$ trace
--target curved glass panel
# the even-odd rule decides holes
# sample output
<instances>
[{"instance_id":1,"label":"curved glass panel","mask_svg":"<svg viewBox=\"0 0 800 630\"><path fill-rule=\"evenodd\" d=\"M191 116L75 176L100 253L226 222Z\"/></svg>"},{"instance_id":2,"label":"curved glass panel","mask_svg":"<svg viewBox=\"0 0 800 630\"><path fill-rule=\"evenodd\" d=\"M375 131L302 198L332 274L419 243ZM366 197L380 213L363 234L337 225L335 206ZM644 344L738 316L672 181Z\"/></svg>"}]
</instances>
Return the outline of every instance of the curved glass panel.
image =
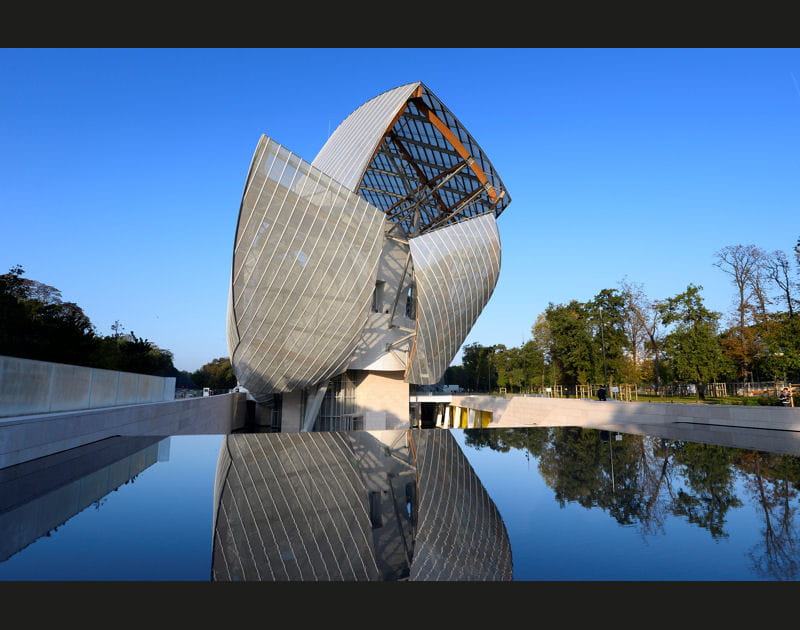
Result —
<instances>
[{"instance_id":1,"label":"curved glass panel","mask_svg":"<svg viewBox=\"0 0 800 630\"><path fill-rule=\"evenodd\" d=\"M241 205L234 249L228 336L233 367L239 381L258 401L265 400L269 394L287 392L319 383L342 371L357 343L369 311L386 222L384 214L282 146L263 135L256 150Z\"/></svg>"},{"instance_id":2,"label":"curved glass panel","mask_svg":"<svg viewBox=\"0 0 800 630\"><path fill-rule=\"evenodd\" d=\"M501 259L500 239L494 215L490 213L430 232L409 240L417 291L417 333L406 375L407 382L425 385L437 383L452 360L492 294L499 274Z\"/></svg>"}]
</instances>

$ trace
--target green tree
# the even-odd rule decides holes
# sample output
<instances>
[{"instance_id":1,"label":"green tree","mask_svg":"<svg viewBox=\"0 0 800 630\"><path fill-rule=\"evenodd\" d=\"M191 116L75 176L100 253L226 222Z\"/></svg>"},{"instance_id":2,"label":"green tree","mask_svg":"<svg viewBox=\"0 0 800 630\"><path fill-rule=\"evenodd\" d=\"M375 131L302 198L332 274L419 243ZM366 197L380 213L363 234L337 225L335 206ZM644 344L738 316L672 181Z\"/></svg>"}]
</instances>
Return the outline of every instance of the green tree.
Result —
<instances>
[{"instance_id":1,"label":"green tree","mask_svg":"<svg viewBox=\"0 0 800 630\"><path fill-rule=\"evenodd\" d=\"M495 347L495 351L491 358L497 380L498 387L506 388L509 392L521 390L525 379L525 374L523 364L523 354L522 349L517 347L507 348L501 343Z\"/></svg>"},{"instance_id":2,"label":"green tree","mask_svg":"<svg viewBox=\"0 0 800 630\"><path fill-rule=\"evenodd\" d=\"M755 360L754 367L764 378L794 382L800 382L800 317L792 316L786 312L768 314L766 319L758 324L758 335L763 351Z\"/></svg>"},{"instance_id":3,"label":"green tree","mask_svg":"<svg viewBox=\"0 0 800 630\"><path fill-rule=\"evenodd\" d=\"M690 284L685 291L660 303L659 308L662 320L666 326L673 326L663 342L669 363L678 379L695 383L697 387L699 397L705 400L705 385L726 371L727 363L717 333L719 313L708 310L704 305L700 291L703 287Z\"/></svg>"},{"instance_id":4,"label":"green tree","mask_svg":"<svg viewBox=\"0 0 800 630\"><path fill-rule=\"evenodd\" d=\"M565 385L572 387L578 384L596 383L619 380L619 375L629 372L629 363L624 350L629 344L625 329L625 295L614 289L602 289L591 301L584 303L574 300L565 305L549 304L545 312L549 343L547 353L560 374Z\"/></svg>"},{"instance_id":5,"label":"green tree","mask_svg":"<svg viewBox=\"0 0 800 630\"><path fill-rule=\"evenodd\" d=\"M464 347L462 354L462 365L468 377L468 390L479 391L492 391L495 380L495 371L492 365L491 355L494 353L496 346L483 346L475 342Z\"/></svg>"},{"instance_id":6,"label":"green tree","mask_svg":"<svg viewBox=\"0 0 800 630\"><path fill-rule=\"evenodd\" d=\"M626 300L624 295L615 289L603 289L585 306L589 315L589 324L593 331L594 344L592 350L594 368L592 382L602 382L608 385L621 380L621 376L630 373L629 362L624 349L631 347L625 329L626 316L625 312Z\"/></svg>"},{"instance_id":7,"label":"green tree","mask_svg":"<svg viewBox=\"0 0 800 630\"><path fill-rule=\"evenodd\" d=\"M207 387L216 390L224 390L234 388L237 384L237 380L230 361L229 357L222 357L214 359L191 374L192 381L200 388Z\"/></svg>"},{"instance_id":8,"label":"green tree","mask_svg":"<svg viewBox=\"0 0 800 630\"><path fill-rule=\"evenodd\" d=\"M750 325L760 316L764 316L766 309L766 299L763 287L768 257L764 251L754 245L727 246L716 252L714 265L729 275L736 289L736 306L732 333L725 338L728 355L732 356L737 366L739 378L745 379L749 375L753 361L758 351L754 330Z\"/></svg>"},{"instance_id":9,"label":"green tree","mask_svg":"<svg viewBox=\"0 0 800 630\"><path fill-rule=\"evenodd\" d=\"M532 339L524 345L525 350L526 372L531 386L539 386L554 385L564 380L560 372L559 367L554 360L550 350L555 346L546 312L538 315L531 329Z\"/></svg>"},{"instance_id":10,"label":"green tree","mask_svg":"<svg viewBox=\"0 0 800 630\"><path fill-rule=\"evenodd\" d=\"M524 343L520 350L520 356L522 371L522 387L527 390L532 387L541 379L541 387L545 385L543 376L547 371L548 366L545 354L546 350L543 344L539 343L538 339L534 338Z\"/></svg>"},{"instance_id":11,"label":"green tree","mask_svg":"<svg viewBox=\"0 0 800 630\"><path fill-rule=\"evenodd\" d=\"M591 339L586 330L586 313L583 305L575 299L565 305L549 303L545 310L545 317L549 333L548 344L548 352L551 362L558 370L564 383L568 386L573 386L586 383L590 376L592 370L591 355Z\"/></svg>"},{"instance_id":12,"label":"green tree","mask_svg":"<svg viewBox=\"0 0 800 630\"><path fill-rule=\"evenodd\" d=\"M134 330L124 336L119 334L118 322L112 329L114 334L101 338L93 360L93 366L105 369L168 377L173 376L177 378L178 372L173 363L173 356L171 352L160 348L150 341L136 336Z\"/></svg>"},{"instance_id":13,"label":"green tree","mask_svg":"<svg viewBox=\"0 0 800 630\"><path fill-rule=\"evenodd\" d=\"M58 289L24 277L24 269L18 265L11 268L7 274L0 275L0 354L37 360L88 366L96 347L97 340L92 322L75 302L64 302Z\"/></svg>"},{"instance_id":14,"label":"green tree","mask_svg":"<svg viewBox=\"0 0 800 630\"><path fill-rule=\"evenodd\" d=\"M453 366L449 366L446 370L442 380L444 384L451 385L456 385L465 391L470 388L470 376L466 369L461 365L457 365Z\"/></svg>"}]
</instances>

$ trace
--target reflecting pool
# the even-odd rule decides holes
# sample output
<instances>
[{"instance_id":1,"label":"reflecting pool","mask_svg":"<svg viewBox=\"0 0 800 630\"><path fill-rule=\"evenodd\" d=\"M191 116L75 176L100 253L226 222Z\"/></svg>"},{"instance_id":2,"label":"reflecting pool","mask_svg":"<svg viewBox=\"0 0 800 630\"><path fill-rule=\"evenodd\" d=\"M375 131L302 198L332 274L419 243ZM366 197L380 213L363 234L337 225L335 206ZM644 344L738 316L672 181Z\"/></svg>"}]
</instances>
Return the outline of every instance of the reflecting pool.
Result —
<instances>
[{"instance_id":1,"label":"reflecting pool","mask_svg":"<svg viewBox=\"0 0 800 630\"><path fill-rule=\"evenodd\" d=\"M191 435L164 437L114 438L0 470L0 580L268 581L457 580L569 581L602 580L724 580L795 581L800 575L798 539L799 450L788 432L742 430L717 436L687 429L630 432L569 427L513 428L276 434Z\"/></svg>"}]
</instances>

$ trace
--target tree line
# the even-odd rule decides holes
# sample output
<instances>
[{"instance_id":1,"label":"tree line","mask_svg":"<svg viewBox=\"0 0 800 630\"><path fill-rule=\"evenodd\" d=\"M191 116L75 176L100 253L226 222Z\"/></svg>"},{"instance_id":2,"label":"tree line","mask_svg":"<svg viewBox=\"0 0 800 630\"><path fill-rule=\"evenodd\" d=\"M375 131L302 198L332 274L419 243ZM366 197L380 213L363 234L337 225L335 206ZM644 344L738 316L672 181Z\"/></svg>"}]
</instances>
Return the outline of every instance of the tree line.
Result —
<instances>
[{"instance_id":1,"label":"tree line","mask_svg":"<svg viewBox=\"0 0 800 630\"><path fill-rule=\"evenodd\" d=\"M626 383L651 385L657 394L665 383L694 383L701 399L709 382L779 381L800 382L800 317L798 313L800 285L800 238L790 259L781 249L769 253L753 245L728 245L715 253L714 266L727 275L735 290L734 306L727 319L705 306L701 286L689 283L679 294L659 299L648 298L643 285L623 278L615 288L603 288L589 301L572 300L565 304L549 303L545 311L537 316L531 330L532 338L520 346L470 344L464 347L461 365L448 368L443 382L475 391L488 391L501 386L512 392L560 384L574 391L577 385Z\"/></svg>"},{"instance_id":2,"label":"tree line","mask_svg":"<svg viewBox=\"0 0 800 630\"><path fill-rule=\"evenodd\" d=\"M176 387L226 389L237 385L228 357L215 358L194 372L180 371L173 365L173 354L131 330L126 333L118 320L111 327L111 334L101 335L80 306L74 302L64 301L59 289L24 276L24 268L18 264L0 276L0 355L104 369L176 378Z\"/></svg>"}]
</instances>

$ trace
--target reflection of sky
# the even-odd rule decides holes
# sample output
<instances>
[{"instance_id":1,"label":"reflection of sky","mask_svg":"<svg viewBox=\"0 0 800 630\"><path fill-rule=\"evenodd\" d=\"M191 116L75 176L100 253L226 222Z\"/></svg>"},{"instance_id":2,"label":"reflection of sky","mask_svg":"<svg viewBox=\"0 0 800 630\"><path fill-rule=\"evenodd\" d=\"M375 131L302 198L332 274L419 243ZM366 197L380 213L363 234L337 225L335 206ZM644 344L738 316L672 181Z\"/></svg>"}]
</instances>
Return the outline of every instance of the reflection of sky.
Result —
<instances>
[{"instance_id":1,"label":"reflection of sky","mask_svg":"<svg viewBox=\"0 0 800 630\"><path fill-rule=\"evenodd\" d=\"M222 436L216 435L170 437L169 461L159 461L143 471L131 481L101 499L99 507L90 506L0 565L0 579L35 580L210 580L214 478Z\"/></svg>"},{"instance_id":2,"label":"reflection of sky","mask_svg":"<svg viewBox=\"0 0 800 630\"><path fill-rule=\"evenodd\" d=\"M503 518L511 541L515 580L756 580L765 578L752 572L749 552L764 553L764 515L739 475L734 493L745 505L728 511L724 528L729 537L714 539L708 531L662 509L664 524L645 536L641 523L621 527L608 512L568 502L562 509L538 473L538 460L515 448L506 453L464 446L464 430L451 430ZM159 461L101 500L98 509L93 505L0 564L0 580L210 580L214 479L222 435L170 437L168 461ZM683 484L677 475L673 476L674 489ZM792 508L797 506L797 495L791 499ZM665 489L659 499L666 501Z\"/></svg>"},{"instance_id":3,"label":"reflection of sky","mask_svg":"<svg viewBox=\"0 0 800 630\"><path fill-rule=\"evenodd\" d=\"M479 449L465 447L463 430L454 430L453 434L503 517L511 541L515 580L753 580L761 578L752 572L747 554L762 542L763 514L759 514L742 482L737 480L735 493L745 506L727 511L725 527L729 537L714 539L707 530L689 523L685 517L666 516L662 528L645 536L641 524L620 525L607 512L597 508L585 508L575 503L567 503L562 509L555 500L553 492L538 475L538 460L515 448L504 454L486 447ZM666 500L662 490L661 501Z\"/></svg>"}]
</instances>

